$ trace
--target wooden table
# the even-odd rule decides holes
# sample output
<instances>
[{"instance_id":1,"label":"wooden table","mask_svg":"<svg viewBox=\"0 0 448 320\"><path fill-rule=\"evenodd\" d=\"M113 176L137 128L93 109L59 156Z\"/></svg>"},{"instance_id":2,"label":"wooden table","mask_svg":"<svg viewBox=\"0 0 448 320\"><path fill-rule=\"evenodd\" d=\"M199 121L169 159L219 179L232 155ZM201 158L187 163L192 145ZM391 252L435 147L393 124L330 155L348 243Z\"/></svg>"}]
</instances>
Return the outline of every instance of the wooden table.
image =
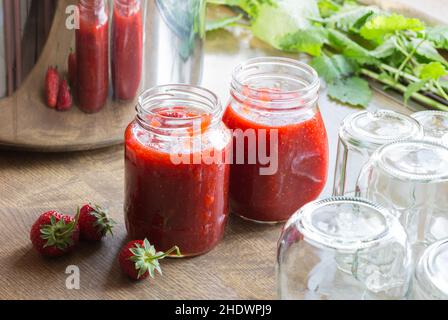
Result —
<instances>
[{"instance_id":1,"label":"wooden table","mask_svg":"<svg viewBox=\"0 0 448 320\"><path fill-rule=\"evenodd\" d=\"M218 247L207 255L190 259L163 261L164 275L151 280L134 283L121 274L117 261L117 254L127 239L123 221L123 146L118 146L97 151L60 154L46 154L4 151L0 151L0 299L226 299L272 299L276 298L275 270L276 244L281 231L282 225L259 225L250 223L235 217L231 217L224 239ZM68 256L53 260L42 259L32 248L28 238L30 227L39 214L50 209L73 214L78 206L89 201L108 207L114 219L118 222L114 237L109 237L98 245L81 244L79 250ZM227 92L233 66L249 57L281 54L244 34L237 34L227 31L217 31L209 35L205 65L204 85L219 94L224 102L227 98ZM348 114L357 110L329 102L323 92L320 103L329 136L331 160L328 183L321 197L330 196L333 178L333 166L336 153L338 124ZM81 282L80 290L67 290L65 284L67 276L65 272L68 265L75 265L80 268ZM404 107L377 94L370 108L387 107L409 113Z\"/></svg>"}]
</instances>

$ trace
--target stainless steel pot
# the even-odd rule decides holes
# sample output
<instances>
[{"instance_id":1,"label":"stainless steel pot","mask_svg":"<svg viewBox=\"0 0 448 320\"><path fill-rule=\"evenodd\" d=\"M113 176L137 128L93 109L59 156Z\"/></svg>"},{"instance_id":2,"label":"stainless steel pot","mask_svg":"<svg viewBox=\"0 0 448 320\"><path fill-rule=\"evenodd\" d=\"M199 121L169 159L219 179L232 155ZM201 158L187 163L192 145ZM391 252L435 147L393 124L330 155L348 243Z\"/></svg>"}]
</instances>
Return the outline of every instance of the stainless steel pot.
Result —
<instances>
[{"instance_id":1,"label":"stainless steel pot","mask_svg":"<svg viewBox=\"0 0 448 320\"><path fill-rule=\"evenodd\" d=\"M206 0L144 0L145 4L145 15L144 70L143 89L147 89L157 85L171 83L200 84L202 76L203 54L203 49L205 33Z\"/></svg>"}]
</instances>

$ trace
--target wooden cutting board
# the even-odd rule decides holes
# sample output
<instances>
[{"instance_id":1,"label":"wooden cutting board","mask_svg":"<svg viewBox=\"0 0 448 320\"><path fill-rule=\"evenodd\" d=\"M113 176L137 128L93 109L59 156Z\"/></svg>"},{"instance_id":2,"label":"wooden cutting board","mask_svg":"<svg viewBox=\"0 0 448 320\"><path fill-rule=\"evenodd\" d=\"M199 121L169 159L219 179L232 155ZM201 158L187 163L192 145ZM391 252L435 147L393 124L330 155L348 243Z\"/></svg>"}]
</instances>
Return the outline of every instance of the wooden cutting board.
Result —
<instances>
[{"instance_id":1,"label":"wooden cutting board","mask_svg":"<svg viewBox=\"0 0 448 320\"><path fill-rule=\"evenodd\" d=\"M99 113L91 115L86 114L75 108L65 113L57 112L46 107L44 103L43 92L43 84L46 70L49 65L58 65L60 70L66 70L66 60L70 48L74 46L74 32L65 28L66 10L67 5L76 3L76 0L59 0L54 21L45 47L36 65L22 85L13 95L0 101L0 146L4 147L47 152L85 150L94 149L116 144L122 143L124 129L134 116L134 102L124 104L115 102L110 99L104 109ZM380 4L387 8L402 11L411 15L419 16L436 23L444 22L444 15L448 7L446 0L365 0L365 2Z\"/></svg>"}]
</instances>

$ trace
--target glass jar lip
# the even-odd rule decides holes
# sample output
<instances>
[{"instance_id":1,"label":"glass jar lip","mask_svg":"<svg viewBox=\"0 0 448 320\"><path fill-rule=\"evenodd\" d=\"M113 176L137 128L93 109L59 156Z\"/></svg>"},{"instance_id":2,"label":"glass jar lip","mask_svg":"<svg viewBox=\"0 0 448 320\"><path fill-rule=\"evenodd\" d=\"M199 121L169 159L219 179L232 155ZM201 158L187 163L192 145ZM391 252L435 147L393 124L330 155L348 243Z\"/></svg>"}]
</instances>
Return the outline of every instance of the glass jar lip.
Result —
<instances>
[{"instance_id":1,"label":"glass jar lip","mask_svg":"<svg viewBox=\"0 0 448 320\"><path fill-rule=\"evenodd\" d=\"M255 106L259 105L263 106L268 105L269 110L278 110L297 109L297 106L291 107L290 104L293 104L300 99L304 105L314 105L318 99L318 93L320 86L320 80L316 70L309 65L301 61L283 57L256 57L241 63L235 67L232 73L231 88L232 95L239 100L249 102ZM269 91L269 103L265 100L255 98L261 93L266 92L266 89L276 89L274 88L258 88L245 84L243 80L243 73L248 71L257 69L264 66L280 66L288 69L302 72L311 78L303 87L292 90L290 89L275 91ZM285 79L293 79L292 75L287 78L285 73ZM296 79L304 80L296 75ZM243 96L243 98L239 99L238 96Z\"/></svg>"},{"instance_id":2,"label":"glass jar lip","mask_svg":"<svg viewBox=\"0 0 448 320\"><path fill-rule=\"evenodd\" d=\"M430 128L426 126L425 127L424 120L431 120L431 119L435 120L436 117L440 117L445 119L448 124L448 112L444 111L434 110L425 110L423 111L416 112L411 115L411 117L417 120L422 126L426 135L429 131L432 134L428 136L434 138L439 138L443 139L444 136L448 135L448 126L443 130L439 130L436 128Z\"/></svg>"},{"instance_id":3,"label":"glass jar lip","mask_svg":"<svg viewBox=\"0 0 448 320\"><path fill-rule=\"evenodd\" d=\"M421 183L435 183L443 181L448 181L448 146L442 143L429 139L421 138L423 139L412 139L398 140L384 145L377 149L371 159L371 161L377 162L381 169L399 179L404 181L409 180ZM445 168L439 172L435 173L416 173L406 172L402 169L398 168L395 161L392 161L389 157L395 149L402 147L413 147L417 146L424 147L428 150L432 151L437 150L444 153L447 156Z\"/></svg>"},{"instance_id":4,"label":"glass jar lip","mask_svg":"<svg viewBox=\"0 0 448 320\"><path fill-rule=\"evenodd\" d=\"M430 245L422 254L417 265L416 278L419 283L419 286L430 290L431 295L434 295L434 290L448 298L448 272L446 272L441 278L440 271L447 270L447 268L440 270L440 264L445 261L448 257L448 239L442 239ZM422 286L422 284L430 285L428 286ZM443 258L443 261L439 260Z\"/></svg>"},{"instance_id":5,"label":"glass jar lip","mask_svg":"<svg viewBox=\"0 0 448 320\"><path fill-rule=\"evenodd\" d=\"M388 241L392 238L392 228L391 224L396 218L386 209L366 199L362 198L346 196L339 196L321 200L317 200L309 203L304 206L296 212L287 224L287 228L293 222L304 237L304 238L319 246L321 246L335 250L347 252L354 252L361 249L369 248ZM332 206L336 204L343 204L356 205L364 207L379 215L384 223L383 228L378 232L371 235L367 235L363 238L355 237L351 238L347 237L342 238L333 236L320 230L310 221L313 213L322 208Z\"/></svg>"},{"instance_id":6,"label":"glass jar lip","mask_svg":"<svg viewBox=\"0 0 448 320\"><path fill-rule=\"evenodd\" d=\"M385 144L393 141L411 138L419 138L423 136L423 128L418 122L418 121L406 115L391 110L383 109L372 111L364 110L351 114L344 119L339 130L339 137L343 142L356 148L365 148L372 151ZM370 132L360 125L364 119L373 123L384 118L392 119L397 122L402 122L402 127L409 129L406 132L398 134L381 135L374 132Z\"/></svg>"},{"instance_id":7,"label":"glass jar lip","mask_svg":"<svg viewBox=\"0 0 448 320\"><path fill-rule=\"evenodd\" d=\"M79 3L81 7L91 9L98 9L107 5L105 0L80 0Z\"/></svg>"},{"instance_id":8,"label":"glass jar lip","mask_svg":"<svg viewBox=\"0 0 448 320\"><path fill-rule=\"evenodd\" d=\"M139 96L136 106L137 118L142 126L154 130L161 130L160 126L152 124L152 121L148 121L144 118L150 118L155 117L172 125L166 129L170 131L183 130L187 128L191 128L193 121L202 119L203 114L178 118L161 114L155 111L163 104L174 107L178 107L191 106L206 111L203 113L211 116L211 121L209 126L217 125L221 120L224 111L217 95L205 88L198 86L183 84L167 84L153 87L142 92Z\"/></svg>"}]
</instances>

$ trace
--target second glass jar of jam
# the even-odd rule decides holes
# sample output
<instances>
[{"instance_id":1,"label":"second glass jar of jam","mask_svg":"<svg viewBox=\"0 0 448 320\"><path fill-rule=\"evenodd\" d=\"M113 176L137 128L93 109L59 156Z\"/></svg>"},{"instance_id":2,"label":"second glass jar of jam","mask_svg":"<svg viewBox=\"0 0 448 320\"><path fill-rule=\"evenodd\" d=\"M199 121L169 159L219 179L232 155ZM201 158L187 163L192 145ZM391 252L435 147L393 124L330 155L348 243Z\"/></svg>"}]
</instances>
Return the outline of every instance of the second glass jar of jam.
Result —
<instances>
[{"instance_id":1,"label":"second glass jar of jam","mask_svg":"<svg viewBox=\"0 0 448 320\"><path fill-rule=\"evenodd\" d=\"M109 86L109 14L106 0L79 0L79 29L76 30L76 46L77 74L76 78L77 84L77 95L80 109L88 113L94 113L100 111L107 101Z\"/></svg>"},{"instance_id":2,"label":"second glass jar of jam","mask_svg":"<svg viewBox=\"0 0 448 320\"><path fill-rule=\"evenodd\" d=\"M216 96L206 89L184 85L167 85L154 88L144 92L139 99L136 118L128 127L125 134L125 221L130 239L148 239L159 251L164 251L176 245L180 248L182 256L192 256L204 253L212 249L222 238L228 214L229 164L226 160L231 148L231 134L222 122L222 108Z\"/></svg>"},{"instance_id":3,"label":"second glass jar of jam","mask_svg":"<svg viewBox=\"0 0 448 320\"><path fill-rule=\"evenodd\" d=\"M328 161L328 144L326 130L317 104L320 81L314 69L304 63L285 58L268 57L251 59L235 68L231 85L231 98L223 119L227 126L234 131L233 162L231 169L230 188L230 200L232 211L243 218L260 222L279 222L287 220L293 213L305 204L317 198L323 189L327 179Z\"/></svg>"},{"instance_id":4,"label":"second glass jar of jam","mask_svg":"<svg viewBox=\"0 0 448 320\"><path fill-rule=\"evenodd\" d=\"M112 51L111 55L112 65L112 79L114 91L114 95L116 99L125 101L135 99L139 88L142 76L143 42L143 13L141 0L114 0L112 35Z\"/></svg>"}]
</instances>

